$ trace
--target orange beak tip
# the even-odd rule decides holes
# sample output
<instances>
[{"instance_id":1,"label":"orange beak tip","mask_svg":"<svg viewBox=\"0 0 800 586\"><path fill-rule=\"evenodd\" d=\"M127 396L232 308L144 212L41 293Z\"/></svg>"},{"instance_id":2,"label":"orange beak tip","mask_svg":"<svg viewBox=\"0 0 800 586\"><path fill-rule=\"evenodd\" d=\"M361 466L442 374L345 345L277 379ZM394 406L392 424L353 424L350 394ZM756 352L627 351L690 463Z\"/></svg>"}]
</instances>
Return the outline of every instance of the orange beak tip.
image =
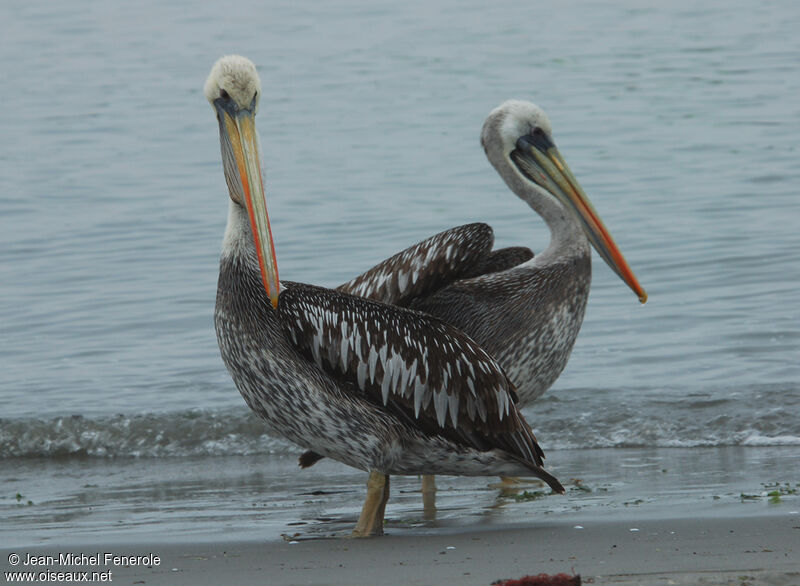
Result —
<instances>
[{"instance_id":1,"label":"orange beak tip","mask_svg":"<svg viewBox=\"0 0 800 586\"><path fill-rule=\"evenodd\" d=\"M639 296L639 300L641 304L645 304L647 302L648 298L648 296L646 292L642 291L642 292Z\"/></svg>"}]
</instances>

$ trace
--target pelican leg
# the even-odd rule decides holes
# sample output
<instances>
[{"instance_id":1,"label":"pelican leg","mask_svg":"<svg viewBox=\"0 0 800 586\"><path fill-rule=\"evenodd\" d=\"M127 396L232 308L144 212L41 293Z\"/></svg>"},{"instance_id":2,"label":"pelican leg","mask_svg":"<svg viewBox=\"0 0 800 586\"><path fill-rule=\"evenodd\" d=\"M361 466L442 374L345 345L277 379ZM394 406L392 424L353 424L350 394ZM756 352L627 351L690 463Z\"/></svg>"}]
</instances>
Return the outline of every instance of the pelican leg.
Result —
<instances>
[{"instance_id":1,"label":"pelican leg","mask_svg":"<svg viewBox=\"0 0 800 586\"><path fill-rule=\"evenodd\" d=\"M436 495L437 489L434 475L422 475L422 485L421 489L423 501L423 515L426 520L433 520L436 516Z\"/></svg>"},{"instance_id":2,"label":"pelican leg","mask_svg":"<svg viewBox=\"0 0 800 586\"><path fill-rule=\"evenodd\" d=\"M510 491L517 490L522 485L529 484L528 479L523 480L523 479L516 477L499 476L499 482L494 482L487 485L491 488L503 491ZM534 484L537 484L537 481L533 481Z\"/></svg>"},{"instance_id":3,"label":"pelican leg","mask_svg":"<svg viewBox=\"0 0 800 586\"><path fill-rule=\"evenodd\" d=\"M523 489L539 487L543 487L544 483L540 480L535 478L524 478L501 476L499 478L499 482L489 484L489 487L500 491L500 496L505 497L509 497L517 494Z\"/></svg>"},{"instance_id":4,"label":"pelican leg","mask_svg":"<svg viewBox=\"0 0 800 586\"><path fill-rule=\"evenodd\" d=\"M500 485L505 488L510 488L516 485L520 484L521 480L517 477L500 476Z\"/></svg>"},{"instance_id":5,"label":"pelican leg","mask_svg":"<svg viewBox=\"0 0 800 586\"><path fill-rule=\"evenodd\" d=\"M352 533L352 537L359 537L378 536L383 534L383 520L385 509L389 496L389 476L375 470L371 470L368 478L366 498L357 524Z\"/></svg>"},{"instance_id":6,"label":"pelican leg","mask_svg":"<svg viewBox=\"0 0 800 586\"><path fill-rule=\"evenodd\" d=\"M377 512L377 520L379 524L380 530L379 535L383 533L382 529L384 524L385 509L389 499L390 491L390 475L384 475L385 480L383 488L383 492L382 496Z\"/></svg>"},{"instance_id":7,"label":"pelican leg","mask_svg":"<svg viewBox=\"0 0 800 586\"><path fill-rule=\"evenodd\" d=\"M544 482L542 480L535 478L526 478L499 476L500 481L499 483L491 484L489 487L510 490L526 486L544 486Z\"/></svg>"}]
</instances>

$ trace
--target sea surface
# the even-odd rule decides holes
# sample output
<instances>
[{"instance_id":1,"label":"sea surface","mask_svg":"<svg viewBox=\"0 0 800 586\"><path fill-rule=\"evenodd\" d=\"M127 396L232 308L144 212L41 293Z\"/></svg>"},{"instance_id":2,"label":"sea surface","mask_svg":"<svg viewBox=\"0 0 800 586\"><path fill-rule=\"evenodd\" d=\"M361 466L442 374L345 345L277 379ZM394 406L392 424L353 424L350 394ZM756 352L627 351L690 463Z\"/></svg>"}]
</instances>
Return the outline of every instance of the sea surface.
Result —
<instances>
[{"instance_id":1,"label":"sea surface","mask_svg":"<svg viewBox=\"0 0 800 586\"><path fill-rule=\"evenodd\" d=\"M485 159L477 138L487 113L509 97L535 101L548 112L559 147L650 295L644 307L597 256L586 319L566 371L542 400L524 409L554 469L563 479L589 477L597 500L581 501L592 510L655 498L663 509L692 496L708 470L708 497L770 492L767 485L800 482L800 150L800 4L787 0L753 2L529 2L429 1L239 2L234 9L209 0L130 3L34 0L0 5L0 60L5 106L0 111L0 491L0 542L60 540L66 535L145 534L151 529L182 536L190 521L199 533L258 527L267 538L286 532L293 518L323 519L322 534L354 520L362 496L363 474L330 461L302 473L293 467L298 448L274 436L247 409L219 359L212 319L220 247L228 206L215 118L201 91L211 65L221 54L242 53L257 63L263 86L258 121L270 214L282 278L334 287L402 248L443 229L478 220L492 224L498 244L545 249L549 235L542 221L507 189ZM492 479L449 479L442 494L445 518L467 519L493 507ZM626 460L655 469L606 502L600 489L624 479ZM387 513L399 526L418 515L416 495ZM684 462L694 482L685 485L672 460ZM397 494L414 493L416 479L400 479ZM547 498L550 514L571 509ZM326 489L323 506L307 495Z\"/></svg>"}]
</instances>

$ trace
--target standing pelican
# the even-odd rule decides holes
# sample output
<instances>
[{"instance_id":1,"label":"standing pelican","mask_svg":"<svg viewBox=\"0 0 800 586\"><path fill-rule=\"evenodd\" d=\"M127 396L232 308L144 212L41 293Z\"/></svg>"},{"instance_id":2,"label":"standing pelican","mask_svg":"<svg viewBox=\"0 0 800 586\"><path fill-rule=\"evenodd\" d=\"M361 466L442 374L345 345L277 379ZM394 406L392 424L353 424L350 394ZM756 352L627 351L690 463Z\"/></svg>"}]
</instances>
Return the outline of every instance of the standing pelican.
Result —
<instances>
[{"instance_id":1,"label":"standing pelican","mask_svg":"<svg viewBox=\"0 0 800 586\"><path fill-rule=\"evenodd\" d=\"M550 246L535 257L529 249L518 247L491 251L494 238L491 226L479 223L456 227L429 238L389 258L340 287L340 291L419 310L439 318L465 332L500 364L518 391L520 406L533 401L548 389L564 369L581 326L589 294L591 275L591 245L644 303L647 297L602 221L553 142L551 124L542 109L528 101L507 101L490 113L482 128L481 143L489 160L511 190L543 218L551 232ZM423 491L429 503L435 487L431 478L424 478ZM318 459L312 452L301 456L301 465L308 466Z\"/></svg>"},{"instance_id":2,"label":"standing pelican","mask_svg":"<svg viewBox=\"0 0 800 586\"><path fill-rule=\"evenodd\" d=\"M551 231L550 245L538 256L521 247L492 251L493 229L483 222L449 229L393 256L337 289L382 302L414 308L438 317L466 332L500 363L517 388L521 405L533 401L548 389L564 369L583 320L591 279L591 245L643 302L648 298L614 241L553 142L551 124L542 109L529 102L511 100L492 111L484 124L480 141L489 160L511 190L543 218Z\"/></svg>"},{"instance_id":3,"label":"standing pelican","mask_svg":"<svg viewBox=\"0 0 800 586\"><path fill-rule=\"evenodd\" d=\"M262 179L258 140L254 120L259 105L260 83L254 64L242 57L228 56L216 62L205 84L205 94L218 118L223 165L230 198L228 220L223 243L215 313L215 326L222 358L248 406L269 423L271 429L297 444L370 473L367 497L354 534L372 535L381 533L391 474L517 475L538 476L560 493L564 487L542 467L542 453L530 427L515 406L515 389L497 363L467 336L435 317L314 286L279 280Z\"/></svg>"}]
</instances>

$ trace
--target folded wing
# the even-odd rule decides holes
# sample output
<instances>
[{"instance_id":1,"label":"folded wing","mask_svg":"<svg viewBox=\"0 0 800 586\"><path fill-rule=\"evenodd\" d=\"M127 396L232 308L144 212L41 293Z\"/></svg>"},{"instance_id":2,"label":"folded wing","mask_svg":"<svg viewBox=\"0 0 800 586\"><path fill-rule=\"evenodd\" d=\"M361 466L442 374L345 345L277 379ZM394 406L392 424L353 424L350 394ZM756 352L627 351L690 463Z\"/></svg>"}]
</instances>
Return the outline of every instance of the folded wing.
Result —
<instances>
[{"instance_id":1,"label":"folded wing","mask_svg":"<svg viewBox=\"0 0 800 586\"><path fill-rule=\"evenodd\" d=\"M348 379L369 400L387 409L428 434L439 434L459 443L483 450L502 449L530 463L541 465L542 453L529 426L516 408L513 386L499 366L482 349L463 333L428 315L308 285L294 285L281 292L278 308L286 333L299 350L332 376Z\"/></svg>"}]
</instances>

